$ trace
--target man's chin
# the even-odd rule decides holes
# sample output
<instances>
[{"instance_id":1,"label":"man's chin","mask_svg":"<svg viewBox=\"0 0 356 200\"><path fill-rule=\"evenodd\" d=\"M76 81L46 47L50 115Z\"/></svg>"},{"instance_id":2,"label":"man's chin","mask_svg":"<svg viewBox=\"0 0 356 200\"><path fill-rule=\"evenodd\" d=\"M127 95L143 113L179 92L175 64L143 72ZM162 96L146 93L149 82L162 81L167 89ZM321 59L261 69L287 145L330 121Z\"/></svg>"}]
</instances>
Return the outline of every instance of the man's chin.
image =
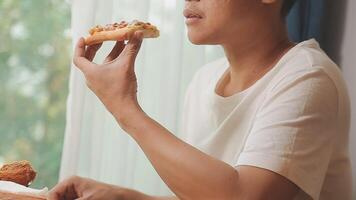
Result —
<instances>
[{"instance_id":1,"label":"man's chin","mask_svg":"<svg viewBox=\"0 0 356 200\"><path fill-rule=\"evenodd\" d=\"M206 43L198 41L192 40L190 40L191 43L195 45L208 45Z\"/></svg>"},{"instance_id":2,"label":"man's chin","mask_svg":"<svg viewBox=\"0 0 356 200\"><path fill-rule=\"evenodd\" d=\"M216 41L217 38L211 37L207 34L196 33L188 32L188 37L190 42L196 45L216 45L220 43Z\"/></svg>"},{"instance_id":3,"label":"man's chin","mask_svg":"<svg viewBox=\"0 0 356 200\"><path fill-rule=\"evenodd\" d=\"M193 35L189 35L188 33L188 37L191 43L197 45L213 45L217 44L207 38L205 37L197 36Z\"/></svg>"}]
</instances>

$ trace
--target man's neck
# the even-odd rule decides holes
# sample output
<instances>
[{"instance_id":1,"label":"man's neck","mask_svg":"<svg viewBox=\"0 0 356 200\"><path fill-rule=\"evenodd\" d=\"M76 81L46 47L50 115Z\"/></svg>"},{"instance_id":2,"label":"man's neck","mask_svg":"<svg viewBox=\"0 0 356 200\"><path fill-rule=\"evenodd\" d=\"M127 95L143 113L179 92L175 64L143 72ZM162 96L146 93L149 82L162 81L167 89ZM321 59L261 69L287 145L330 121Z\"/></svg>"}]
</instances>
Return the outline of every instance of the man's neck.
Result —
<instances>
[{"instance_id":1,"label":"man's neck","mask_svg":"<svg viewBox=\"0 0 356 200\"><path fill-rule=\"evenodd\" d=\"M287 50L294 45L289 41L285 27L280 27L280 30L270 29L271 31L263 34L261 33L257 33L249 38L244 39L236 38L223 46L225 53L230 65L228 72L218 86L217 91L220 95L229 96L246 89L258 80L271 69Z\"/></svg>"}]
</instances>

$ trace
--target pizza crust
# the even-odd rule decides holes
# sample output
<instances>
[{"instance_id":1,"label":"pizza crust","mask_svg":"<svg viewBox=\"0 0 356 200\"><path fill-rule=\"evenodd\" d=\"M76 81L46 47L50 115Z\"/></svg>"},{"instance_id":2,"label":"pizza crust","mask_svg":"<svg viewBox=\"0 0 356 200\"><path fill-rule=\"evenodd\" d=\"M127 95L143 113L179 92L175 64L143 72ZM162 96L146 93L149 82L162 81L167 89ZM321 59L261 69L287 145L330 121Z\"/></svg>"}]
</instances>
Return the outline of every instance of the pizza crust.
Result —
<instances>
[{"instance_id":1,"label":"pizza crust","mask_svg":"<svg viewBox=\"0 0 356 200\"><path fill-rule=\"evenodd\" d=\"M146 38L154 38L159 37L160 33L158 29L154 26L148 23L138 22L140 21L135 21L130 24L122 28L116 27L113 26L117 24L109 25L108 24L106 28L98 26L92 28L89 32L91 35L86 38L85 39L85 44L88 45L92 45L101 43L105 41L122 41L129 40L133 35L136 31L142 31L143 33L143 37Z\"/></svg>"}]
</instances>

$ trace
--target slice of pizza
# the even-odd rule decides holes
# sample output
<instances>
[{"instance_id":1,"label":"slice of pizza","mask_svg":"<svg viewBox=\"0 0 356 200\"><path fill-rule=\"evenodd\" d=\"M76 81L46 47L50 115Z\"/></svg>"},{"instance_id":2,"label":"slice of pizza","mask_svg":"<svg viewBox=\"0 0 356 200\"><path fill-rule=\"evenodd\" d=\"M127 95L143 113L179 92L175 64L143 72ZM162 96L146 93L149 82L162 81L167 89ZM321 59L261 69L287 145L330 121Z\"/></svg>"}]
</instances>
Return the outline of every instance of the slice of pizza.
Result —
<instances>
[{"instance_id":1,"label":"slice of pizza","mask_svg":"<svg viewBox=\"0 0 356 200\"><path fill-rule=\"evenodd\" d=\"M137 20L135 20L130 23L123 21L119 23L110 24L103 26L98 25L90 29L89 32L90 35L85 39L85 45L91 45L101 43L105 41L122 41L129 40L136 31L143 31L143 38L155 38L159 37L160 33L156 26L149 23L142 22Z\"/></svg>"}]
</instances>

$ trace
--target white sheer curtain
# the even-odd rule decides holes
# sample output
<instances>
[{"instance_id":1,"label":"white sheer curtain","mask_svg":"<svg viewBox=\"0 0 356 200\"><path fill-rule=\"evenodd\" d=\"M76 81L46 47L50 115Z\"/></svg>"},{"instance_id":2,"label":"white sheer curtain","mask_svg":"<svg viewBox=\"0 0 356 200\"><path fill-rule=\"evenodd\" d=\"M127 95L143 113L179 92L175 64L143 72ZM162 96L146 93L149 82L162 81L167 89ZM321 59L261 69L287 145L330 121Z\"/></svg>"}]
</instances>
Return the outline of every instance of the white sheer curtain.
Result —
<instances>
[{"instance_id":1,"label":"white sheer curtain","mask_svg":"<svg viewBox=\"0 0 356 200\"><path fill-rule=\"evenodd\" d=\"M72 25L73 41L77 41L79 37L87 35L87 29L96 24L105 24L117 21L137 19L148 21L153 23L161 29L161 38L145 40L138 58L136 67L139 89L139 101L144 110L153 118L179 136L180 113L185 91L195 71L205 63L221 56L222 52L219 48L210 46L195 46L190 44L186 36L186 31L182 14L184 0L71 0L72 12ZM115 121L92 92L86 86L82 74L72 66L70 78L70 93L68 99L67 123L60 176L62 179L75 174L126 187L137 189L145 193L159 195L170 194L169 190L162 181L136 143L120 129ZM104 45L102 49L98 54L96 62L100 62L110 50L114 43Z\"/></svg>"}]
</instances>

